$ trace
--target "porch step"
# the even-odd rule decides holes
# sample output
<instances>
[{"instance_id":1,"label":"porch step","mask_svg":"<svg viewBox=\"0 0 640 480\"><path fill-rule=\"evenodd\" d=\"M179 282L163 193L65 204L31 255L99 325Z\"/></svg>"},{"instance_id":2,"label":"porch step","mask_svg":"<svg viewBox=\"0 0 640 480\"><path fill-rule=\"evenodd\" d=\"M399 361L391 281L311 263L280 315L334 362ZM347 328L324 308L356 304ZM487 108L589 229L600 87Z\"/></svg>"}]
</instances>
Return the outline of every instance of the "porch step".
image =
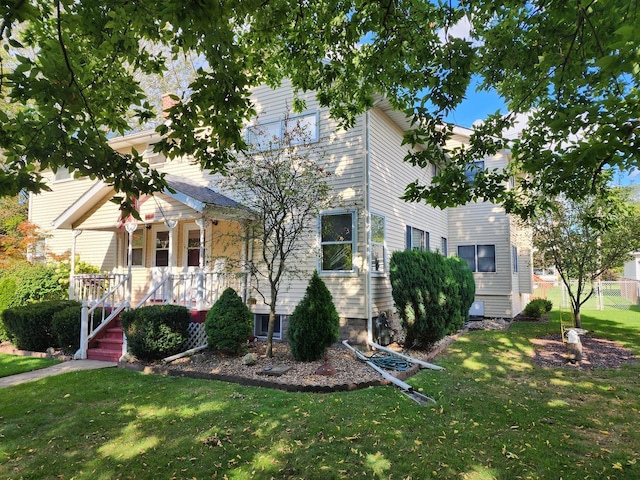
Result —
<instances>
[{"instance_id":1,"label":"porch step","mask_svg":"<svg viewBox=\"0 0 640 480\"><path fill-rule=\"evenodd\" d=\"M117 351L111 349L95 348L90 348L87 352L87 358L93 360L107 361L114 362L118 362L122 354L121 350Z\"/></svg>"},{"instance_id":2,"label":"porch step","mask_svg":"<svg viewBox=\"0 0 640 480\"><path fill-rule=\"evenodd\" d=\"M87 359L118 362L122 354L123 338L123 330L118 317L111 322L109 326L102 331L100 336L92 340L87 351Z\"/></svg>"}]
</instances>

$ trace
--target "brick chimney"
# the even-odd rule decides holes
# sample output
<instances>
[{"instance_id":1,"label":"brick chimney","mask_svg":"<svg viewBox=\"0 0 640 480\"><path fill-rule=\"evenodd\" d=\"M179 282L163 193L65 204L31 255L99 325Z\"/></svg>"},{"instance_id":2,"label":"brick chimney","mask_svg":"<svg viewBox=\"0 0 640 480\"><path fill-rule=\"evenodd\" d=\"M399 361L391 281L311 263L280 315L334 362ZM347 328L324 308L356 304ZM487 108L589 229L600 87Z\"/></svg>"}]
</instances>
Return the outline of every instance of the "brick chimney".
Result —
<instances>
[{"instance_id":1,"label":"brick chimney","mask_svg":"<svg viewBox=\"0 0 640 480\"><path fill-rule=\"evenodd\" d=\"M163 120L168 120L168 110L172 107L180 102L176 95L172 93L166 93L162 95L162 110L161 115Z\"/></svg>"}]
</instances>

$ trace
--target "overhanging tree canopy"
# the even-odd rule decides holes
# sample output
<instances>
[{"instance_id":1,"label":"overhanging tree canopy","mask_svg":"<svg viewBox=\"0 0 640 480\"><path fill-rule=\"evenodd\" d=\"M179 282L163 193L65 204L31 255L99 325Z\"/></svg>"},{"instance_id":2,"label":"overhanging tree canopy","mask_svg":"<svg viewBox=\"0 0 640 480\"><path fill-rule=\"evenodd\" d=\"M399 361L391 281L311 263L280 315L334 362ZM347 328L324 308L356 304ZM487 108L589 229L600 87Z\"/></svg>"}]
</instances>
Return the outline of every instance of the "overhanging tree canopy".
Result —
<instances>
[{"instance_id":1,"label":"overhanging tree canopy","mask_svg":"<svg viewBox=\"0 0 640 480\"><path fill-rule=\"evenodd\" d=\"M204 169L221 170L234 150L245 148L240 128L253 114L249 97L252 86L264 83L273 85L289 77L296 90L317 90L318 100L349 127L357 114L372 106L372 94L384 94L392 104L413 119L415 129L407 133L406 143L422 145L421 151L406 159L422 166L438 164L440 173L432 185L411 184L405 198L425 201L442 207L482 198L502 203L510 211L529 214L534 202L561 191L577 197L601 188L611 167L626 169L638 166L639 58L640 20L637 3L624 0L569 2L474 1L457 4L422 0L288 2L284 0L225 0L216 2L59 0L55 1L21 0L0 5L0 37L10 58L1 57L0 90L4 101L20 108L0 111L0 145L6 164L0 175L0 194L14 194L23 188L38 192L44 185L37 169L67 167L111 183L117 190L133 194L149 193L163 187L162 177L139 157L112 152L107 143L108 136L129 131L132 110L141 125L156 114L137 79L140 72L162 75L171 56L201 59L195 78L184 93L188 100L171 108L171 126L158 127L165 137L162 147L169 157L192 154ZM519 140L507 142L502 133L512 118L492 115L473 137L470 146L447 151L443 146L450 129L443 116L461 102L473 74L482 76L485 88L496 88L514 113L531 112L530 125ZM513 172L484 172L471 185L464 180L466 164L510 145L516 159ZM471 19L473 40L450 36L451 29L464 15ZM505 189L507 175L519 172L536 174L512 190ZM150 42L165 48L144 49ZM125 214L131 208L125 195Z\"/></svg>"}]
</instances>

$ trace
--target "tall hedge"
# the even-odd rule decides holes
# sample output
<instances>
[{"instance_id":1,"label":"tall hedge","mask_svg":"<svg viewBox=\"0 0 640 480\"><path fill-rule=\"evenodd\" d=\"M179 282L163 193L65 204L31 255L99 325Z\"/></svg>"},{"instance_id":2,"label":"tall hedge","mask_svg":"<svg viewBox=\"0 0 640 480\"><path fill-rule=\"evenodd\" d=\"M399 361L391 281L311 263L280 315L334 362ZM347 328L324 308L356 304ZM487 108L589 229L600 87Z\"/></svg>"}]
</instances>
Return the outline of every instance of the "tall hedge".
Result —
<instances>
[{"instance_id":1,"label":"tall hedge","mask_svg":"<svg viewBox=\"0 0 640 480\"><path fill-rule=\"evenodd\" d=\"M8 338L18 349L44 352L49 347L58 347L58 340L53 331L52 322L55 313L73 306L80 306L79 302L67 300L53 300L19 307L8 308L1 313Z\"/></svg>"},{"instance_id":2,"label":"tall hedge","mask_svg":"<svg viewBox=\"0 0 640 480\"><path fill-rule=\"evenodd\" d=\"M339 337L339 316L336 310L331 294L317 272L314 272L303 298L294 310L289 320L287 336L291 354L295 360L312 361L322 358L325 348L337 341Z\"/></svg>"},{"instance_id":3,"label":"tall hedge","mask_svg":"<svg viewBox=\"0 0 640 480\"><path fill-rule=\"evenodd\" d=\"M446 335L451 325L460 323L461 311L459 289L448 262L441 254L412 250L393 252L390 263L390 276L393 298L406 334L406 345L420 348L428 348Z\"/></svg>"},{"instance_id":4,"label":"tall hedge","mask_svg":"<svg viewBox=\"0 0 640 480\"><path fill-rule=\"evenodd\" d=\"M205 326L209 347L226 353L239 354L252 332L253 324L253 315L249 309L238 295L233 288L227 288L206 315Z\"/></svg>"},{"instance_id":5,"label":"tall hedge","mask_svg":"<svg viewBox=\"0 0 640 480\"><path fill-rule=\"evenodd\" d=\"M120 319L127 338L127 343L129 351L138 358L146 360L153 360L163 358L178 353L188 336L188 326L191 320L190 312L186 307L174 305L152 305L122 312Z\"/></svg>"},{"instance_id":6,"label":"tall hedge","mask_svg":"<svg viewBox=\"0 0 640 480\"><path fill-rule=\"evenodd\" d=\"M460 329L469 319L469 311L475 299L475 283L473 273L465 260L457 257L449 257L445 260L450 264L453 276L459 288L460 304L460 317L457 322L451 322L448 333L454 333Z\"/></svg>"}]
</instances>

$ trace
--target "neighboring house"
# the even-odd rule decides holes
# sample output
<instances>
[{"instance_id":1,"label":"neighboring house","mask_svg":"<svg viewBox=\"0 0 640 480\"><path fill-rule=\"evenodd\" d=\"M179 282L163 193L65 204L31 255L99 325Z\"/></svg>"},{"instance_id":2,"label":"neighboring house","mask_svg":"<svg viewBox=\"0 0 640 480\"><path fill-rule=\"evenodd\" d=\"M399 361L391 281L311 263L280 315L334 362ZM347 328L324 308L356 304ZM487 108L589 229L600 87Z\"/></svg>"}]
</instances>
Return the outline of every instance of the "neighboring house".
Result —
<instances>
[{"instance_id":1,"label":"neighboring house","mask_svg":"<svg viewBox=\"0 0 640 480\"><path fill-rule=\"evenodd\" d=\"M342 321L341 336L361 341L372 338L373 320L380 312L395 313L388 272L391 252L408 248L436 251L465 258L473 269L477 289L473 315L510 318L521 312L533 288L530 237L500 207L487 203L476 203L443 211L420 203L406 203L399 199L408 183L417 180L428 184L434 172L404 163L406 148L401 145L404 131L410 127L406 118L381 99L348 130L342 130L309 93L306 99L307 110L298 117L325 152L325 167L333 173L329 178L336 203L309 226L309 252L293 260L307 274L305 279L287 278L280 293L275 337L284 339L288 317L304 294L310 276L316 268L330 290ZM70 293L74 298L94 300L119 287L119 292L103 302L112 305L130 301L132 306L161 302L180 303L193 309L196 322L202 319L224 287L232 285L255 312L255 335L265 336L269 310L255 290L261 287L248 275L248 261L259 263L258 247L241 236L250 225L250 213L217 185L216 176L202 171L188 159L166 161L161 154L154 154L152 145L160 139L153 130L112 139L111 144L115 150L145 152L150 164L166 173L171 190L140 198L138 209L142 222L121 218L117 205L109 200L116 194L110 186L84 178L75 179L67 172L50 173L50 191L30 196L30 219L47 234L47 250L59 254L70 251L84 261L98 266L111 276L75 276ZM286 85L278 89L256 88L253 96L261 128L278 136L287 107L293 103L292 91ZM484 161L483 168L503 168L510 159L506 151ZM471 131L456 127L453 141L466 142Z\"/></svg>"},{"instance_id":2,"label":"neighboring house","mask_svg":"<svg viewBox=\"0 0 640 480\"><path fill-rule=\"evenodd\" d=\"M640 280L640 252L631 252L632 259L624 263L623 270L623 279Z\"/></svg>"}]
</instances>

